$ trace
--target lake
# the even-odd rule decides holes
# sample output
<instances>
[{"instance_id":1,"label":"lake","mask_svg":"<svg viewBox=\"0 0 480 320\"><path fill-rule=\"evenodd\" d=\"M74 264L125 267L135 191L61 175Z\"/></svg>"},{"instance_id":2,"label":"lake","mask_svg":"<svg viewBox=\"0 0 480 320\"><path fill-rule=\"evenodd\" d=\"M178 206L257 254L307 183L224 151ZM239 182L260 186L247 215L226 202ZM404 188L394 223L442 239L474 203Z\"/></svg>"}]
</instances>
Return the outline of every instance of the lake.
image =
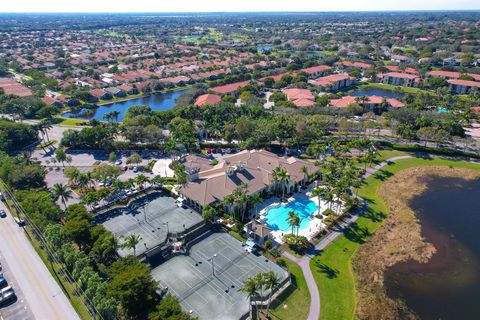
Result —
<instances>
[{"instance_id":1,"label":"lake","mask_svg":"<svg viewBox=\"0 0 480 320\"><path fill-rule=\"evenodd\" d=\"M382 89L359 89L352 92L354 93L349 93L349 95L356 96L378 96L390 98L400 98L404 95L402 93L398 93L394 91Z\"/></svg>"},{"instance_id":2,"label":"lake","mask_svg":"<svg viewBox=\"0 0 480 320\"><path fill-rule=\"evenodd\" d=\"M401 299L422 319L460 319L464 320L473 319L479 319L478 302L480 295L480 208L479 204L480 186L480 180L471 181L455 178L425 177L429 190L411 200L410 206L416 213L422 226L422 235L437 248L437 253L425 264L412 261L402 262L387 270L385 277L385 285L388 297Z\"/></svg>"},{"instance_id":3,"label":"lake","mask_svg":"<svg viewBox=\"0 0 480 320\"><path fill-rule=\"evenodd\" d=\"M101 105L96 109L94 114L89 117L85 117L80 114L65 113L62 117L91 120L90 119L104 120L104 115L109 112L116 111L120 111L119 121L122 121L129 107L137 105L144 105L149 106L152 110L157 111L169 110L173 108L176 100L180 95L189 90L189 88L161 93L157 93L146 96L123 101L115 102Z\"/></svg>"}]
</instances>

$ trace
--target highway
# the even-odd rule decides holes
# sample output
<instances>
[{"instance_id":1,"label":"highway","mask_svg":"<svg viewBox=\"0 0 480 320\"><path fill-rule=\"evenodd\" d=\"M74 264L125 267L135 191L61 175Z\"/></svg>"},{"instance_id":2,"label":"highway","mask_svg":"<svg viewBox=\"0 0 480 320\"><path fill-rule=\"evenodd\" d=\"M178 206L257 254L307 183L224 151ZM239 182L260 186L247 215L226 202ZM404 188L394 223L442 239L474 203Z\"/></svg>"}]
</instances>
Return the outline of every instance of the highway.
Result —
<instances>
[{"instance_id":1,"label":"highway","mask_svg":"<svg viewBox=\"0 0 480 320\"><path fill-rule=\"evenodd\" d=\"M60 287L56 282L32 246L24 232L23 228L19 227L9 213L3 202L0 202L0 209L4 209L7 213L7 218L0 218L0 250L9 267L22 294L35 318L39 320L78 320L80 319L70 302ZM15 317L7 318L7 315L2 315L2 309L0 309L0 315L5 320L15 319Z\"/></svg>"}]
</instances>

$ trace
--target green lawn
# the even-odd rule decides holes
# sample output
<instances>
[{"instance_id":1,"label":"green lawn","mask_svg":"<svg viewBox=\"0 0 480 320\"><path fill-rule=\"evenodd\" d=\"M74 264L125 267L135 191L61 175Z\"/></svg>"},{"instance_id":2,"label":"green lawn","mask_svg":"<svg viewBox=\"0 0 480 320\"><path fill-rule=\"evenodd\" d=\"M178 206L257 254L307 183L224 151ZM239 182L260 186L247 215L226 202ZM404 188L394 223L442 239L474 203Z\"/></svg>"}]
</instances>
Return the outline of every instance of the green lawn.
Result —
<instances>
[{"instance_id":1,"label":"green lawn","mask_svg":"<svg viewBox=\"0 0 480 320\"><path fill-rule=\"evenodd\" d=\"M377 197L377 188L384 181L399 171L407 168L432 165L439 165L461 167L480 170L480 166L460 161L454 161L439 159L421 159L414 158L400 160L379 171L373 176L369 177L364 185L359 191L359 195L369 203L369 210L348 229L345 234L336 239L333 243L311 260L310 266L319 289L321 300L321 312L320 319L354 319L356 302L355 293L355 282L352 270L351 260L361 243L380 226L387 212L384 203Z\"/></svg>"},{"instance_id":2,"label":"green lawn","mask_svg":"<svg viewBox=\"0 0 480 320\"><path fill-rule=\"evenodd\" d=\"M419 92L428 93L434 95L436 95L436 93L430 90L412 87L397 86L388 84L378 83L363 83L358 86L358 87L362 89L381 89L390 90L392 91L396 89L400 89L402 91L406 93L421 93Z\"/></svg>"},{"instance_id":3,"label":"green lawn","mask_svg":"<svg viewBox=\"0 0 480 320\"><path fill-rule=\"evenodd\" d=\"M310 303L310 294L304 277L301 269L299 265L285 258L287 266L291 273L292 285L289 289L284 292L272 303L271 312L271 318L285 320L306 319L308 314Z\"/></svg>"},{"instance_id":4,"label":"green lawn","mask_svg":"<svg viewBox=\"0 0 480 320\"><path fill-rule=\"evenodd\" d=\"M89 121L85 120L69 118L57 117L58 118L62 120L62 121L57 124L63 125L76 126L83 124L81 123L86 123Z\"/></svg>"}]
</instances>

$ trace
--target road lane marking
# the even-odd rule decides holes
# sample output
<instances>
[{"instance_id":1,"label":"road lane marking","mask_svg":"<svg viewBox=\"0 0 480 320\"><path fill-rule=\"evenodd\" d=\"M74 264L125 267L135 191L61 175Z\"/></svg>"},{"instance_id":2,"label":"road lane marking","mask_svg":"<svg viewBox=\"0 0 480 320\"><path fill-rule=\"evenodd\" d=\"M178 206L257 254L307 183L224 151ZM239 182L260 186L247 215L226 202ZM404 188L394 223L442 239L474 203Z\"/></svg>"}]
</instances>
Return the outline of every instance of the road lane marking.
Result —
<instances>
[{"instance_id":1,"label":"road lane marking","mask_svg":"<svg viewBox=\"0 0 480 320\"><path fill-rule=\"evenodd\" d=\"M29 273L32 280L34 280L36 286L42 295L46 300L46 302L50 305L51 309L55 315L55 319L63 319L59 315L56 309L48 297L45 291L41 285L36 275L31 268L30 265L24 255L22 250L18 250L20 249L8 230L4 233L9 241L15 248L15 252L17 252L17 256L22 260L25 267ZM37 254L38 258L39 258L41 263L47 268L36 252L34 250L34 254ZM23 240L28 241L27 238ZM29 242L27 245L31 245ZM24 234L21 236L25 236ZM49 273L51 277L52 275Z\"/></svg>"}]
</instances>

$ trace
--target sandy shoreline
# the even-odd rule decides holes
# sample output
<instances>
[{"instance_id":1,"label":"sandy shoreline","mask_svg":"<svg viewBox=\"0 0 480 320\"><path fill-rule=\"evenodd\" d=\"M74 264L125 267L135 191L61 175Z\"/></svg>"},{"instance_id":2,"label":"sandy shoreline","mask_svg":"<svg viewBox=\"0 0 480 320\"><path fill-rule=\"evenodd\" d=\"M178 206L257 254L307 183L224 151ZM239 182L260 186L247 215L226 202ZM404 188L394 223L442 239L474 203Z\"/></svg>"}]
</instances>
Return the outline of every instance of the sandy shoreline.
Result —
<instances>
[{"instance_id":1,"label":"sandy shoreline","mask_svg":"<svg viewBox=\"0 0 480 320\"><path fill-rule=\"evenodd\" d=\"M402 261L411 260L425 263L435 254L436 250L432 244L425 241L421 232L421 226L415 214L410 208L408 204L413 197L420 194L426 190L426 182L418 178L430 175L468 179L480 178L480 172L473 170L440 166L432 166L406 169L398 173L379 187L376 194L383 200L388 210L388 215L383 224L367 242L360 247L353 260L353 268L355 273L357 298L356 319L416 319L415 314L399 301L393 300L386 295L384 285L384 274L386 269Z\"/></svg>"}]
</instances>

